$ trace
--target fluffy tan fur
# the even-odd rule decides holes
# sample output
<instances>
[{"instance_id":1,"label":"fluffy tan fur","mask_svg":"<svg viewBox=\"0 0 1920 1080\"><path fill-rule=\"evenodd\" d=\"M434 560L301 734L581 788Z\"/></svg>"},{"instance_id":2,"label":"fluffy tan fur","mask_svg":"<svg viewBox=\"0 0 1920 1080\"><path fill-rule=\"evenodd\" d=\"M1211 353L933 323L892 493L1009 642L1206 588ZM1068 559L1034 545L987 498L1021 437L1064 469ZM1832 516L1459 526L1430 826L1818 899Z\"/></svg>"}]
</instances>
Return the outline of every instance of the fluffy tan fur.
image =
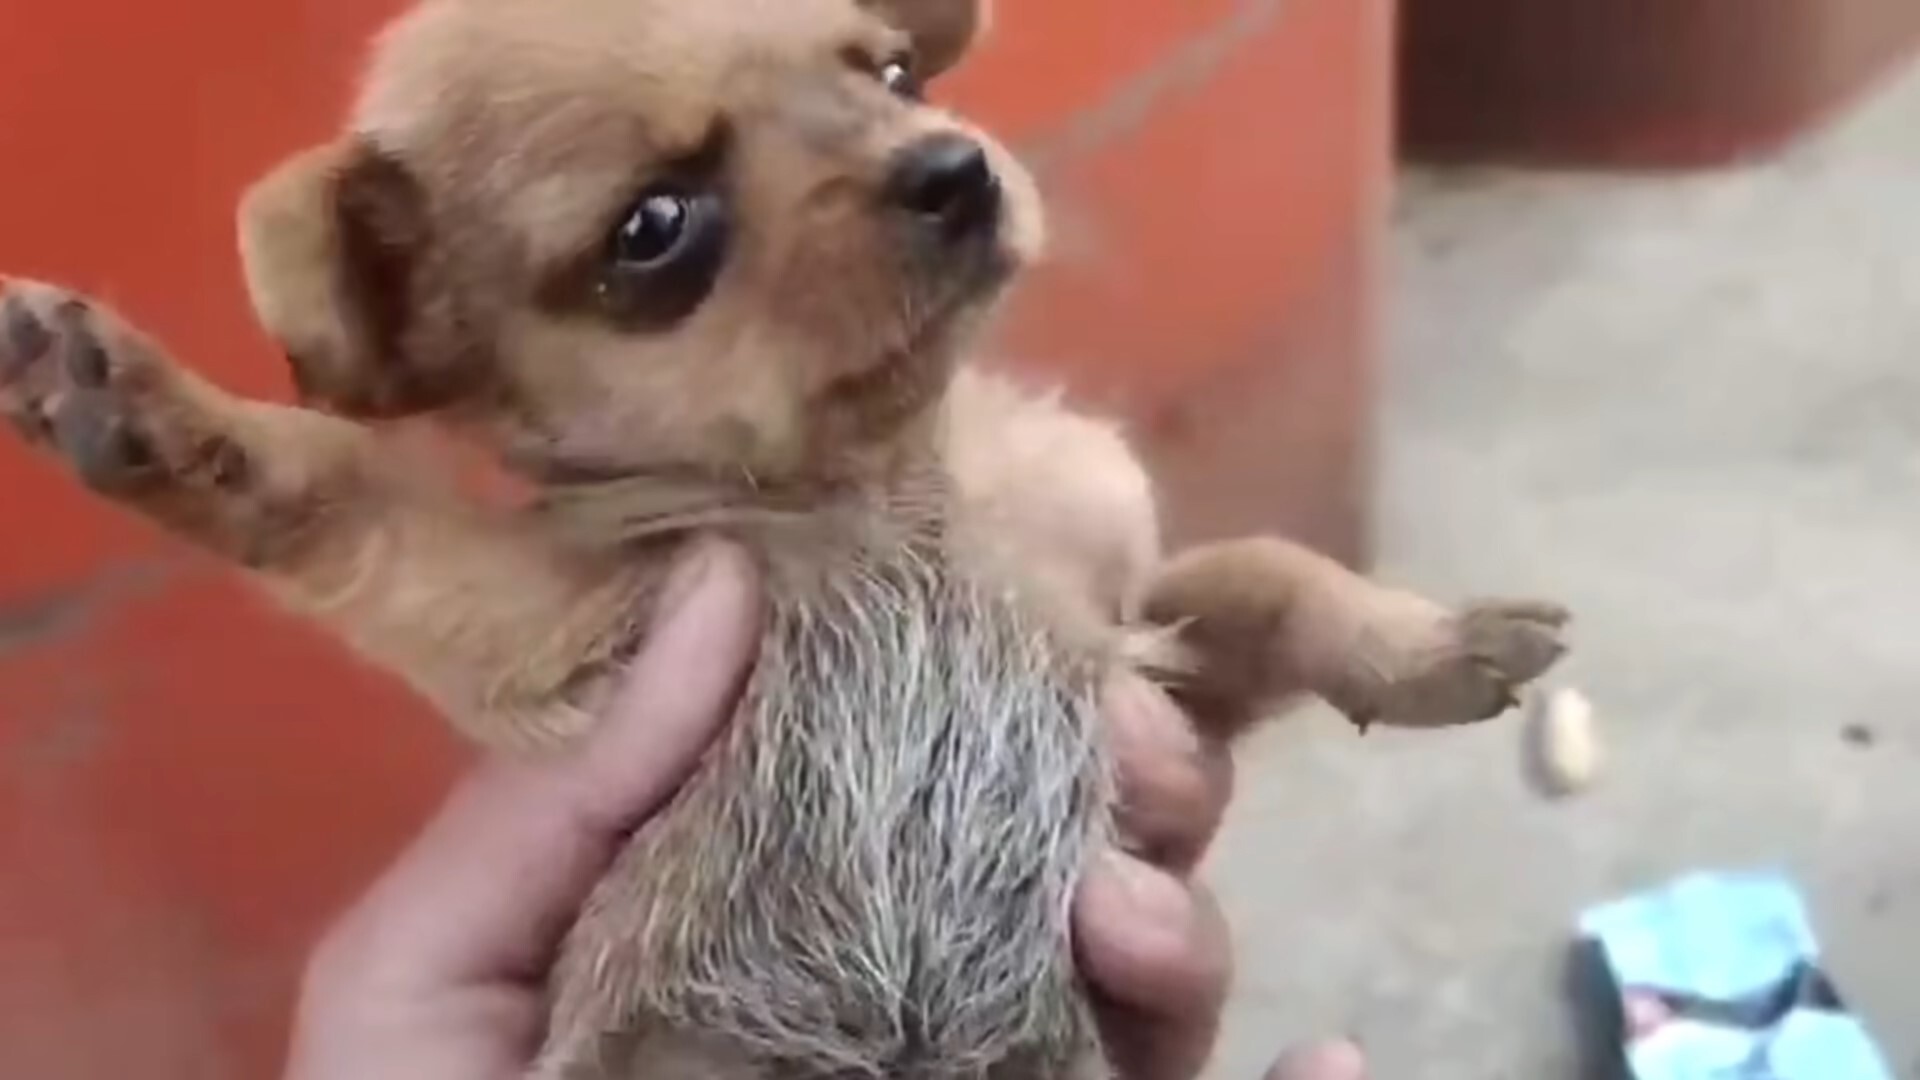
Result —
<instances>
[{"instance_id":1,"label":"fluffy tan fur","mask_svg":"<svg viewBox=\"0 0 1920 1080\"><path fill-rule=\"evenodd\" d=\"M1109 840L1109 780L1092 701L1103 672L1130 663L1164 680L1218 735L1229 736L1301 691L1322 694L1357 720L1429 727L1491 717L1558 656L1562 612L1548 604L1488 604L1456 612L1377 585L1279 539L1198 548L1164 564L1148 479L1116 429L963 363L971 332L1042 238L1040 203L1020 166L979 130L900 91L958 61L985 19L977 0L428 0L385 35L348 133L290 161L248 194L241 239L257 313L288 351L307 408L240 400L206 384L102 306L52 286L13 281L0 296L0 411L97 491L246 567L265 587L419 688L474 740L523 753L564 746L588 730L612 674L637 646L665 565L691 534L721 532L757 554L771 594L760 664L733 730L670 810L640 833L567 939L543 1077L1057 1077L1106 1071L1067 942L1068 897L1088 849ZM418 415L492 452L534 497L505 509L470 498L434 472L403 467L368 421ZM914 163L960 144L984 156L961 217L950 186L899 191ZM678 226L659 261L626 253L621 237Z\"/></svg>"}]
</instances>

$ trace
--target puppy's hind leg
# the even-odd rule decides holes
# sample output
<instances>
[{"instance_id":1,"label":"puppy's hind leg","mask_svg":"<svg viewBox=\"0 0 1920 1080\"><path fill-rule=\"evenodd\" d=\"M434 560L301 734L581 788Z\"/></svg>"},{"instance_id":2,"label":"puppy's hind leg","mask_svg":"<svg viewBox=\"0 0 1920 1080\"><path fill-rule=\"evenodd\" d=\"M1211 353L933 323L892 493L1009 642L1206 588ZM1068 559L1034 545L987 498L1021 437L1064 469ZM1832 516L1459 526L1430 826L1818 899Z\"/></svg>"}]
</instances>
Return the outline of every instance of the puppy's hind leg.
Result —
<instances>
[{"instance_id":1,"label":"puppy's hind leg","mask_svg":"<svg viewBox=\"0 0 1920 1080\"><path fill-rule=\"evenodd\" d=\"M247 569L290 606L330 624L375 661L410 679L477 737L496 743L537 742L571 734L583 714L561 704L574 681L615 647L640 591L631 576L561 557L512 522L487 517L447 495L397 480L371 431L320 413L234 398L173 362L158 346L103 307L51 285L0 282L0 413L30 442L59 456L90 489Z\"/></svg>"},{"instance_id":2,"label":"puppy's hind leg","mask_svg":"<svg viewBox=\"0 0 1920 1080\"><path fill-rule=\"evenodd\" d=\"M1182 667L1170 684L1204 720L1233 733L1301 692L1319 695L1364 729L1374 723L1411 727L1453 726L1491 718L1513 706L1518 688L1547 671L1564 652L1560 633L1570 616L1558 605L1532 601L1488 601L1450 610L1428 600L1368 581L1324 556L1286 541L1262 538L1204 546L1173 559L1157 573L1142 612L1153 625L1176 629Z\"/></svg>"}]
</instances>

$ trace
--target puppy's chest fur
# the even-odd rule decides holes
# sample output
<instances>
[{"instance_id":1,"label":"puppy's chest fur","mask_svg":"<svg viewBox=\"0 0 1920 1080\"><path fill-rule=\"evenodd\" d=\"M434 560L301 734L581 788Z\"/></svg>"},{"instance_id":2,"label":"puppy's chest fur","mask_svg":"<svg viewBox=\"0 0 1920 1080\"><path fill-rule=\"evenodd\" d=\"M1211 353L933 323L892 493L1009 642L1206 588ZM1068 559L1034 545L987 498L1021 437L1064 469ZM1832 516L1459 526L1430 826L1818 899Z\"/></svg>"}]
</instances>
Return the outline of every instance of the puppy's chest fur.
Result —
<instances>
[{"instance_id":1,"label":"puppy's chest fur","mask_svg":"<svg viewBox=\"0 0 1920 1080\"><path fill-rule=\"evenodd\" d=\"M740 720L671 810L637 837L576 932L561 978L619 998L645 1056L648 1033L697 1041L731 1065L765 1076L977 1077L1065 1076L1092 1051L1092 1026L1073 968L1067 924L1072 887L1090 846L1107 828L1107 772L1096 720L1096 658L1070 651L1017 592L956 555L940 529L915 529L909 538L865 543L786 565L773 553L767 629Z\"/></svg>"}]
</instances>

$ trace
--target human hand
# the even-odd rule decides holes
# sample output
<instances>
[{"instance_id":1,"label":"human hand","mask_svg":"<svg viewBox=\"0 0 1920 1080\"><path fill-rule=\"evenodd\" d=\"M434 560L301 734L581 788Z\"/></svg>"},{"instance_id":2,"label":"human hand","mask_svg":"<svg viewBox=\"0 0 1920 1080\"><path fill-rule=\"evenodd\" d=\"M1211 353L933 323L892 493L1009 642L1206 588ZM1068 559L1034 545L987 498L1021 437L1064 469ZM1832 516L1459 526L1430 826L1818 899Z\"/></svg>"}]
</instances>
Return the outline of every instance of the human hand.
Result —
<instances>
[{"instance_id":1,"label":"human hand","mask_svg":"<svg viewBox=\"0 0 1920 1080\"><path fill-rule=\"evenodd\" d=\"M1281 1058L1267 1075L1266 1080L1367 1080L1369 1074L1363 1054L1357 1045L1345 1040L1287 1054Z\"/></svg>"},{"instance_id":2,"label":"human hand","mask_svg":"<svg viewBox=\"0 0 1920 1080\"><path fill-rule=\"evenodd\" d=\"M703 546L678 567L662 591L661 613L602 729L581 753L540 765L488 760L457 787L434 820L356 906L327 934L309 966L296 1019L287 1080L508 1080L525 1076L544 1036L545 1004L542 984L562 937L631 830L668 800L730 717L759 640L760 601L751 566L734 548Z\"/></svg>"},{"instance_id":3,"label":"human hand","mask_svg":"<svg viewBox=\"0 0 1920 1080\"><path fill-rule=\"evenodd\" d=\"M1165 695L1138 676L1125 676L1110 686L1105 708L1119 780L1119 826L1129 853L1112 852L1091 868L1076 900L1075 923L1080 964L1104 1001L1101 1018L1110 1057L1125 1080L1193 1080L1212 1052L1232 973L1227 928L1213 896L1191 874L1219 829L1232 793L1234 768L1225 743L1202 736ZM1353 1044L1335 1043L1286 1055L1269 1072L1266 1080L1367 1080L1364 1059Z\"/></svg>"},{"instance_id":4,"label":"human hand","mask_svg":"<svg viewBox=\"0 0 1920 1080\"><path fill-rule=\"evenodd\" d=\"M287 1074L289 1080L506 1080L524 1075L544 1034L543 980L561 937L633 828L667 801L731 714L759 638L759 599L751 568L736 550L706 547L677 570L663 595L662 613L603 729L583 753L540 765L489 761L470 774L404 855L332 930L316 952L304 984ZM1185 880L1216 830L1230 791L1231 768L1223 749L1204 744L1165 698L1139 679L1117 683L1106 707L1119 754L1124 826L1144 860L1114 853L1091 870L1076 906L1076 939L1089 979L1104 996L1103 1023L1126 1080L1189 1080L1211 1049L1228 978L1226 938L1219 914L1204 890ZM1360 1073L1325 1070L1272 1073L1270 1080L1363 1080Z\"/></svg>"}]
</instances>

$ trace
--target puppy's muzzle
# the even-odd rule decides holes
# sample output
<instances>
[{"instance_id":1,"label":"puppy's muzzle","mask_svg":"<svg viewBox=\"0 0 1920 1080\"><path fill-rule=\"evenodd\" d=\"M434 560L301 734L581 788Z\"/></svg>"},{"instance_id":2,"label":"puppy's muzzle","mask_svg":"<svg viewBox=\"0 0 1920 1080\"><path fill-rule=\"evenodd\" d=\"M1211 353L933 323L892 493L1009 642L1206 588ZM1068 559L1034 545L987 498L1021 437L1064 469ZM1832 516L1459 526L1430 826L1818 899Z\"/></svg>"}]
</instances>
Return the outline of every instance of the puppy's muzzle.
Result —
<instances>
[{"instance_id":1,"label":"puppy's muzzle","mask_svg":"<svg viewBox=\"0 0 1920 1080\"><path fill-rule=\"evenodd\" d=\"M951 133L926 136L895 153L884 192L889 203L908 214L916 227L945 242L952 243L989 236L998 230L1003 201L1000 182L983 147L971 138Z\"/></svg>"}]
</instances>

